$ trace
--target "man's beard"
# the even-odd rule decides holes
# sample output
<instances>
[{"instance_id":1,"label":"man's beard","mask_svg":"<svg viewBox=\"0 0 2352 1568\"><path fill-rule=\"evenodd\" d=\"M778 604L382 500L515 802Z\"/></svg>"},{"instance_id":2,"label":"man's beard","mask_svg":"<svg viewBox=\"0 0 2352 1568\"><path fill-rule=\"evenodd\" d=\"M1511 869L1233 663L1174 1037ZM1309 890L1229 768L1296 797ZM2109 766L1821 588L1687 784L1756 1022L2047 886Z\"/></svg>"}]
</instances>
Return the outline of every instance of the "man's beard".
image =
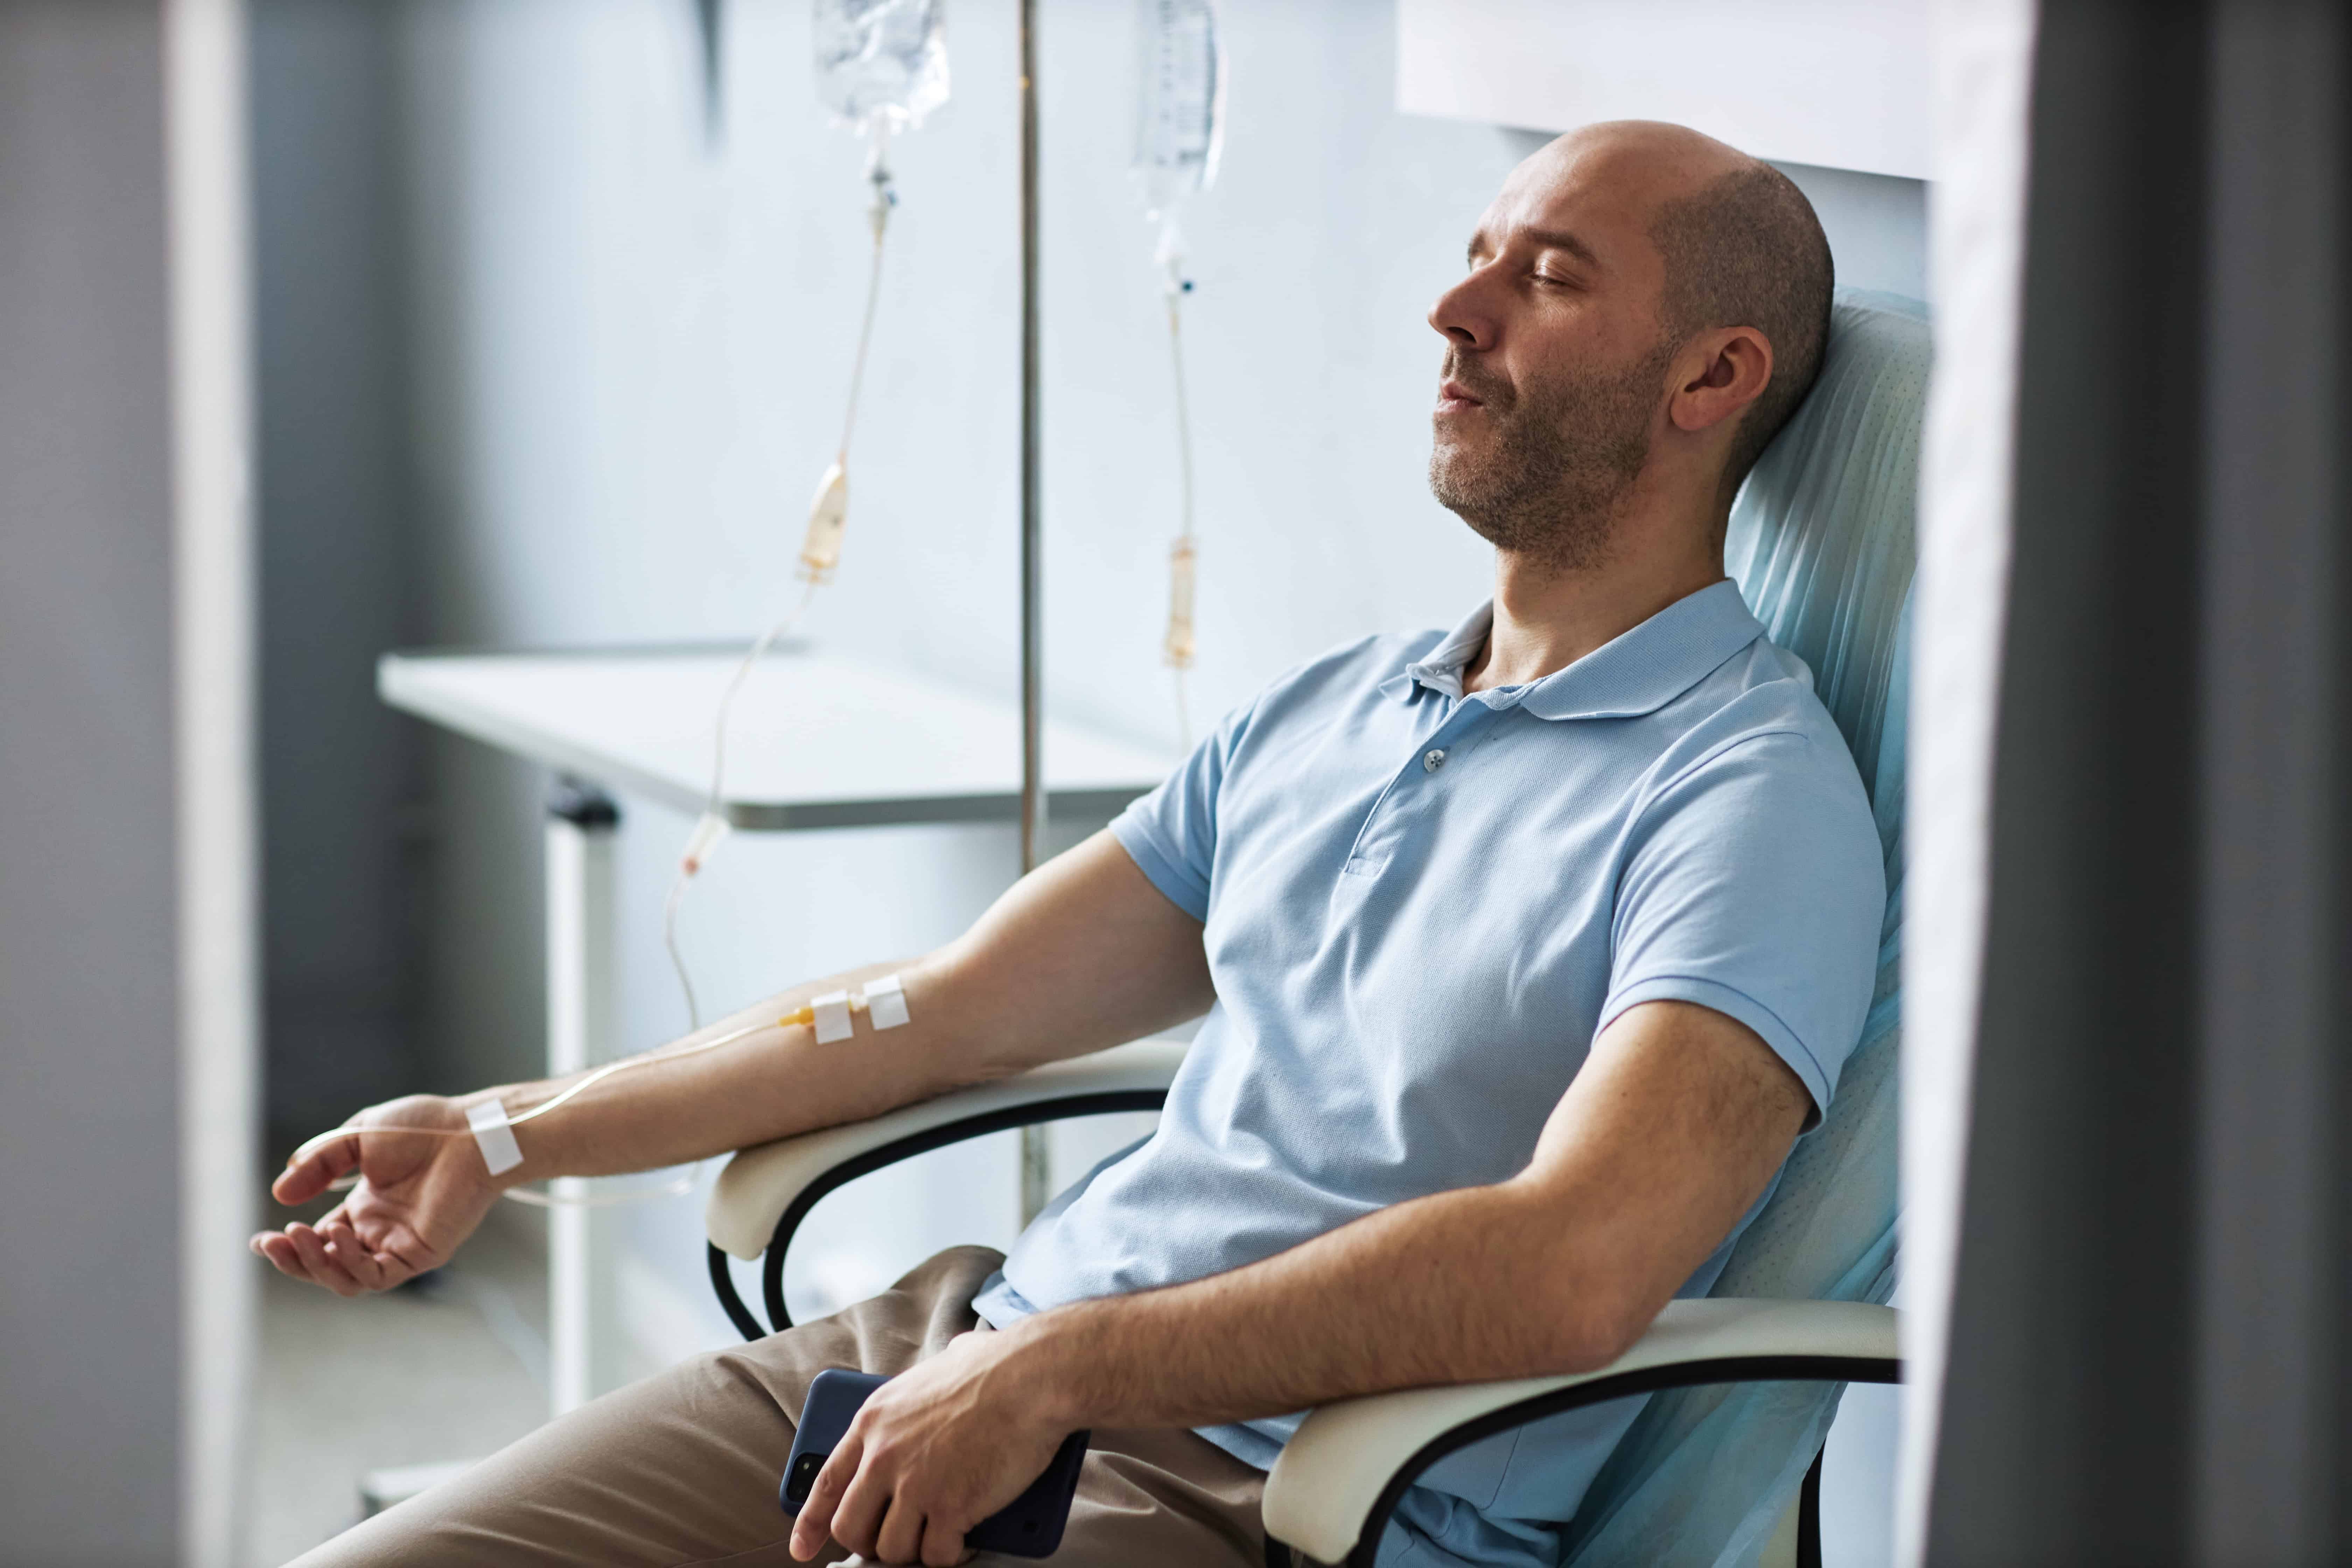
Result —
<instances>
[{"instance_id":1,"label":"man's beard","mask_svg":"<svg viewBox=\"0 0 2352 1568\"><path fill-rule=\"evenodd\" d=\"M1670 348L1663 344L1627 367L1517 389L1492 381L1478 367L1450 350L1443 372L1481 399L1496 437L1491 448L1475 453L1440 436L1433 447L1429 473L1433 497L1497 548L1550 567L1574 570L1599 565L1609 554L1617 507L1637 479L1648 457L1650 425L1658 404Z\"/></svg>"}]
</instances>

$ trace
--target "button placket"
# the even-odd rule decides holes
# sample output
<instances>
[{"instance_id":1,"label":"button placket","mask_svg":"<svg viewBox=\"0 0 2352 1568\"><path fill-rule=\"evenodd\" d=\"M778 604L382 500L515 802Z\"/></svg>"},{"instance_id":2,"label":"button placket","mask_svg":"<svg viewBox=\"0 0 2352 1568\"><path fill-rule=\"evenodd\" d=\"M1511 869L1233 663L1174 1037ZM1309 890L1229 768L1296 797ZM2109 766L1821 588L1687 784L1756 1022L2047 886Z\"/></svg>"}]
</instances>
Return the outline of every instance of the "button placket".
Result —
<instances>
[{"instance_id":1,"label":"button placket","mask_svg":"<svg viewBox=\"0 0 2352 1568\"><path fill-rule=\"evenodd\" d=\"M1429 794L1412 788L1416 770L1428 781L1467 747L1475 743L1496 721L1500 714L1484 703L1456 701L1452 711L1423 743L1423 749L1393 776L1362 823L1343 870L1351 875L1375 875L1387 864L1387 848L1405 832L1408 823L1423 809Z\"/></svg>"}]
</instances>

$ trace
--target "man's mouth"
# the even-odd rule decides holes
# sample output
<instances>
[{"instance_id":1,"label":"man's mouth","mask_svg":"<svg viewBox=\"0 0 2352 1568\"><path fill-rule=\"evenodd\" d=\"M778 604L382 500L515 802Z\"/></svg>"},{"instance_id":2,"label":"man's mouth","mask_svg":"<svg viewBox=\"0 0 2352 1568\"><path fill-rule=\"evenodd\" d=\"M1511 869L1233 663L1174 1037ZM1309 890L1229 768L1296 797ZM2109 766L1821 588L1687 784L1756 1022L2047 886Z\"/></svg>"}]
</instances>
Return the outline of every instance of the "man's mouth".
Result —
<instances>
[{"instance_id":1,"label":"man's mouth","mask_svg":"<svg viewBox=\"0 0 2352 1568\"><path fill-rule=\"evenodd\" d=\"M1449 377L1441 382L1435 409L1440 413L1455 412L1473 407L1484 406L1484 400L1460 381Z\"/></svg>"}]
</instances>

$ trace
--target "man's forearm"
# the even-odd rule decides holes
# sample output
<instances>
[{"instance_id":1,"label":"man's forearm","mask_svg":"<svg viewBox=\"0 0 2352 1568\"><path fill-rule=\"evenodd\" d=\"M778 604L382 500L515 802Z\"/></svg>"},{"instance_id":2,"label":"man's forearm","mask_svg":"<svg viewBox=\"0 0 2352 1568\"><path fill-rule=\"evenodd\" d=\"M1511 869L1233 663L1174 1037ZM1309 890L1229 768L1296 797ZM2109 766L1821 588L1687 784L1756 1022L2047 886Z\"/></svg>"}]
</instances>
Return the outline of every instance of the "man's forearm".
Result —
<instances>
[{"instance_id":1,"label":"man's forearm","mask_svg":"<svg viewBox=\"0 0 2352 1568\"><path fill-rule=\"evenodd\" d=\"M1613 1357L1627 1312L1619 1286L1596 1272L1579 1278L1574 1238L1561 1236L1557 1205L1507 1183L1433 1195L1381 1211L1256 1265L1167 1289L1074 1304L1018 1323L1041 1386L1057 1390L1070 1427L1198 1426L1268 1416L1390 1389L1590 1369Z\"/></svg>"},{"instance_id":2,"label":"man's forearm","mask_svg":"<svg viewBox=\"0 0 2352 1568\"><path fill-rule=\"evenodd\" d=\"M1103 833L1059 857L1011 889L962 938L919 960L876 963L779 993L592 1087L560 1109L515 1129L525 1161L509 1180L613 1173L678 1163L856 1120L1055 1058L1107 1047L1197 1016L1213 1001L1197 924L1151 887L1115 841ZM909 1021L878 1032L863 1013L853 1016L854 1038L820 1046L806 1026L757 1027L743 1038L709 1050L689 1048L751 1025L767 1026L827 991L856 987L895 970L903 980ZM569 1079L485 1089L457 1101L466 1107L495 1096L513 1118L562 1092Z\"/></svg>"},{"instance_id":3,"label":"man's forearm","mask_svg":"<svg viewBox=\"0 0 2352 1568\"><path fill-rule=\"evenodd\" d=\"M1066 1402L1070 1426L1202 1426L1270 1415L1389 1389L1591 1370L1620 1355L1752 1204L1785 1156L1810 1103L1802 1085L1754 1034L1722 1015L1688 1004L1654 1001L1629 1010L1608 1028L1547 1125L1529 1167L1507 1182L1428 1195L1374 1213L1255 1264L1168 1289L1076 1304L1014 1325L1035 1374L1024 1380Z\"/></svg>"},{"instance_id":4,"label":"man's forearm","mask_svg":"<svg viewBox=\"0 0 2352 1568\"><path fill-rule=\"evenodd\" d=\"M993 1065L967 1039L955 1037L940 976L925 960L870 965L795 986L688 1036L588 1089L558 1110L514 1130L525 1160L509 1180L533 1181L553 1176L609 1174L689 1162L834 1124L869 1117L988 1075ZM907 986L910 1022L894 1030L876 1031L863 1014L853 1015L854 1038L819 1046L809 1026L774 1026L774 1021L832 990L851 989L896 970ZM458 1098L461 1108L496 1098L514 1118L556 1097L586 1074L492 1088ZM710 1050L696 1047L748 1026L754 1032Z\"/></svg>"}]
</instances>

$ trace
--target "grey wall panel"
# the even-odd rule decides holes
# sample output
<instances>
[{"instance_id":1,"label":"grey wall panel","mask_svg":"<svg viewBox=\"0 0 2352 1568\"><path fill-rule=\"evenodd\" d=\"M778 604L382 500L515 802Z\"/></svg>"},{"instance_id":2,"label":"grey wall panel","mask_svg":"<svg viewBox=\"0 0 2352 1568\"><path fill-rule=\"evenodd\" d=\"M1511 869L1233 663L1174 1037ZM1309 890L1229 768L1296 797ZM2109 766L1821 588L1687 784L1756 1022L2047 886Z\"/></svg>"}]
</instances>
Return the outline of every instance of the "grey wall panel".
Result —
<instances>
[{"instance_id":1,"label":"grey wall panel","mask_svg":"<svg viewBox=\"0 0 2352 1568\"><path fill-rule=\"evenodd\" d=\"M135 0L21 0L0 7L0 1562L32 1568L145 1568L175 1561L178 1392L171 586L164 216L158 6Z\"/></svg>"},{"instance_id":2,"label":"grey wall panel","mask_svg":"<svg viewBox=\"0 0 2352 1568\"><path fill-rule=\"evenodd\" d=\"M263 772L268 937L268 1118L282 1147L376 1100L425 1087L413 1054L412 1007L417 988L413 833L421 769L418 727L375 700L374 658L385 649L416 640L404 456L393 43L399 8L370 0L259 0L251 6L252 161L257 289Z\"/></svg>"}]
</instances>

